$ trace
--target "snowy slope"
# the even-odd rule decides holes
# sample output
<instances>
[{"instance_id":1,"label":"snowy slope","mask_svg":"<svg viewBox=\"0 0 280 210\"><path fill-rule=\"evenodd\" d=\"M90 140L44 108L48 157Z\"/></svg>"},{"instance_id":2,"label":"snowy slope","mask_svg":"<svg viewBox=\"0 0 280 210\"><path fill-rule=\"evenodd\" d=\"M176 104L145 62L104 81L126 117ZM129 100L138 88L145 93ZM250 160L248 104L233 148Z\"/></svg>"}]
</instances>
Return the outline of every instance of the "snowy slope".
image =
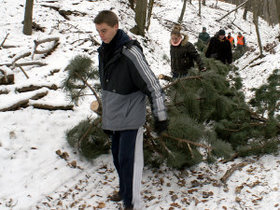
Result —
<instances>
[{"instance_id":1,"label":"snowy slope","mask_svg":"<svg viewBox=\"0 0 280 210\"><path fill-rule=\"evenodd\" d=\"M85 160L77 155L68 144L65 138L65 131L87 117L95 117L94 113L90 111L89 106L94 97L89 96L72 111L49 111L36 109L31 106L16 111L0 112L0 209L97 209L118 209L122 204L109 202L107 196L117 189L118 179L112 163L111 155L104 155L91 162ZM0 64L11 63L18 56L26 52L33 52L34 41L52 37L59 37L60 43L57 49L49 56L35 55L33 61L39 61L48 64L42 67L23 67L30 79L26 78L19 68L14 68L15 80L15 85L0 86L0 91L8 91L8 94L0 94L0 110L16 102L29 98L36 93L48 91L48 95L36 101L31 99L30 103L45 103L51 105L66 105L70 103L64 92L60 89L56 90L45 88L29 93L19 93L15 89L31 85L56 85L60 88L62 80L66 77L65 67L74 56L80 54L87 54L91 56L97 68L97 46L93 45L91 41L85 41L91 36L100 42L92 20L100 10L112 8L120 17L120 25L129 35L138 39L144 48L147 59L156 75L161 73L170 74L170 67L168 62L164 57L169 57L169 42L171 22L176 22L181 11L182 1L178 0L171 1L167 0L156 1L150 28L147 34L148 38L136 37L128 31L134 24L134 12L122 1L113 0L105 1L59 0L55 1L43 0L35 0L33 18L36 23L45 28L45 32L33 31L32 36L26 36L22 34L24 10L24 2L20 0L1 0L0 5L0 44L9 33L4 45L13 45L17 47L0 49ZM217 163L212 165L202 164L183 171L173 171L164 167L159 170L153 170L145 168L143 176L143 188L142 195L145 207L150 210L173 209L280 209L280 154L275 155L268 155L260 158L252 157L246 159L247 165L233 174L224 185L219 179L234 165L246 160L239 159L225 164ZM275 38L279 32L279 26L272 27L260 20L260 27L263 45L276 42L275 54L265 53L266 57L249 64L257 55L258 49L254 26L249 18L249 22L241 20L242 10L230 15L219 23L215 21L234 7L220 2L217 9L212 8L216 0L207 0L207 7L202 7L202 18L197 17L198 8L197 1L193 1L193 5L188 4L183 23L192 43L195 42L202 26L206 26L208 31L212 36L219 28L224 28L235 36L239 30L235 25L231 24L235 17L240 19L237 24L243 31L249 46L256 51L245 56L236 62L244 83L244 91L247 97L251 96L250 88L260 86L274 69L280 67L279 57L280 47L279 42ZM58 7L64 10L78 11L86 13L85 15L69 16L71 20L66 20L56 11L45 5ZM64 159L56 154L57 149L70 156ZM32 61L31 56L18 61L23 62ZM55 69L60 69L57 73L51 74ZM8 67L0 66L0 70ZM249 67L257 63L261 64Z\"/></svg>"}]
</instances>

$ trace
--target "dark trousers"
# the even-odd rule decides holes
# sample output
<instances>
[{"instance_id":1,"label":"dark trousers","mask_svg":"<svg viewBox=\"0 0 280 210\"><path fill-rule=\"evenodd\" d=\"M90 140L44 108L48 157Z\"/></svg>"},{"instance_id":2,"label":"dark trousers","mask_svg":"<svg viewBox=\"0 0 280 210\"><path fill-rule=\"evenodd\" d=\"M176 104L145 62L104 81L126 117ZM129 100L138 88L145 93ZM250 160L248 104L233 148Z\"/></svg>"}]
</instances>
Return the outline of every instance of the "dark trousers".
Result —
<instances>
[{"instance_id":1,"label":"dark trousers","mask_svg":"<svg viewBox=\"0 0 280 210\"><path fill-rule=\"evenodd\" d=\"M120 194L122 198L125 207L129 207L134 206L135 209L140 203L140 191L142 175L143 165L143 128L140 128L136 130L114 131L112 137L112 152L114 164L116 168L117 172L119 176Z\"/></svg>"}]
</instances>

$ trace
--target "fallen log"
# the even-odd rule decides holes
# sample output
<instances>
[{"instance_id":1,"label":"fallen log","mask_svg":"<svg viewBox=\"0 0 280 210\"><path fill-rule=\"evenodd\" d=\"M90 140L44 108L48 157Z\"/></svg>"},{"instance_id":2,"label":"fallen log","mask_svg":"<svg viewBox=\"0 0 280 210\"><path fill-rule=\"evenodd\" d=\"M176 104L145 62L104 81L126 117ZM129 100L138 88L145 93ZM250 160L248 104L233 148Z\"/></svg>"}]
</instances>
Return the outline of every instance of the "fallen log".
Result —
<instances>
[{"instance_id":1,"label":"fallen log","mask_svg":"<svg viewBox=\"0 0 280 210\"><path fill-rule=\"evenodd\" d=\"M45 85L41 86L31 85L19 88L16 88L16 91L20 93L25 92L27 92L37 90L45 87L51 90L56 90L58 89L57 85L53 84L51 85Z\"/></svg>"},{"instance_id":2,"label":"fallen log","mask_svg":"<svg viewBox=\"0 0 280 210\"><path fill-rule=\"evenodd\" d=\"M62 105L58 106L45 104L33 103L35 104L32 104L33 107L38 109L42 109L51 111L60 110L73 110L73 107L75 106L71 105Z\"/></svg>"},{"instance_id":3,"label":"fallen log","mask_svg":"<svg viewBox=\"0 0 280 210\"><path fill-rule=\"evenodd\" d=\"M48 64L37 61L31 61L33 62L29 62L17 63L16 62L15 67L22 66L31 66L29 65L44 66ZM2 63L4 64L0 64L0 66L7 66L9 67L13 65L12 63Z\"/></svg>"},{"instance_id":4,"label":"fallen log","mask_svg":"<svg viewBox=\"0 0 280 210\"><path fill-rule=\"evenodd\" d=\"M3 94L8 94L9 92L9 90L5 89L4 90L0 90L0 95Z\"/></svg>"},{"instance_id":5,"label":"fallen log","mask_svg":"<svg viewBox=\"0 0 280 210\"><path fill-rule=\"evenodd\" d=\"M14 75L11 71L11 70L0 69L0 85L5 85L14 84Z\"/></svg>"},{"instance_id":6,"label":"fallen log","mask_svg":"<svg viewBox=\"0 0 280 210\"><path fill-rule=\"evenodd\" d=\"M9 111L13 111L17 110L21 108L26 108L28 106L29 100L30 99L25 99L23 100L22 100L8 107L0 109L1 112Z\"/></svg>"},{"instance_id":7,"label":"fallen log","mask_svg":"<svg viewBox=\"0 0 280 210\"><path fill-rule=\"evenodd\" d=\"M35 100L41 99L41 98L45 97L48 93L48 91L44 91L46 92L41 92L31 97L30 99Z\"/></svg>"}]
</instances>

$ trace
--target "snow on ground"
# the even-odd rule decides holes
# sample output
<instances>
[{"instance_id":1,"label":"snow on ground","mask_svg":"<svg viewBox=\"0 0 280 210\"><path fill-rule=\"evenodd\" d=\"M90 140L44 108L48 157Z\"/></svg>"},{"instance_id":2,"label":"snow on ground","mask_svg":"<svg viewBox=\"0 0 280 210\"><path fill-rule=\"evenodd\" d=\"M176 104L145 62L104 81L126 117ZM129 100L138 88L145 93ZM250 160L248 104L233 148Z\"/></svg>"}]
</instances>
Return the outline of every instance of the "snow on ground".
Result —
<instances>
[{"instance_id":1,"label":"snow on ground","mask_svg":"<svg viewBox=\"0 0 280 210\"><path fill-rule=\"evenodd\" d=\"M36 109L31 106L16 111L0 112L0 209L23 209L117 209L121 207L121 203L113 203L108 200L108 195L117 190L118 180L112 161L111 155L104 155L92 161L87 161L76 154L68 144L65 137L65 131L73 127L80 121L90 116L96 116L89 110L89 104L94 98L89 96L72 111L49 111ZM100 41L92 21L99 10L112 8L120 17L120 25L130 36L136 37L128 31L134 24L133 11L122 1L87 1L77 0L73 1L59 0L55 1L43 0L35 0L33 18L36 23L45 28L45 32L33 31L32 36L26 36L22 34L24 10L24 3L20 0L2 0L0 10L0 41L4 40L5 36L9 34L4 45L15 45L15 48L0 48L0 64L10 63L18 56L26 52L33 52L34 40L40 40L51 37L60 37L60 44L54 52L45 58L41 55L34 55L34 61L41 61L48 64L42 67L23 67L31 78L27 79L18 67L13 70L15 74L15 85L0 86L0 91L8 91L8 94L0 94L0 110L18 101L29 98L36 93L48 91L47 97L29 103L45 103L51 105L66 105L70 103L65 94L60 88L55 91L45 87L32 93L18 93L16 89L30 85L55 85L61 88L61 83L66 75L65 68L71 59L78 54L90 54L97 67L96 47L89 41L84 41L91 36ZM182 171L174 171L164 167L157 170L145 168L143 176L143 186L142 195L145 208L150 210L175 209L280 209L280 154L234 160L225 164L217 163L209 165L204 163ZM197 14L198 8L197 1L193 1L193 5L188 4L183 23L192 43L195 42L202 26L206 26L211 36L222 27L236 35L239 30L231 23L235 16L240 19L239 26L243 30L249 47L255 49L254 53L248 54L236 62L244 83L244 91L248 99L252 94L249 89L265 83L266 79L273 70L280 67L279 57L280 47L279 42L275 38L279 32L277 27L269 27L265 22L260 21L261 33L263 45L276 41L275 54L265 53L265 57L249 64L257 55L258 49L254 26L251 21L242 21L242 10L230 15L219 23L215 21L234 7L220 2L217 9L212 8L216 1L209 0L206 7L202 7L202 17L198 18ZM169 57L169 42L170 30L165 26L171 21L176 22L181 10L182 1L156 0L147 41L138 36L136 38L142 43L147 59L156 75L161 73L170 74L170 67L168 62L164 57ZM85 12L86 15L70 16L70 20L66 20L54 10L43 5L51 5L66 10ZM245 161L247 165L230 176L224 185L220 180L229 168ZM32 61L30 56L17 62ZM50 73L58 68L58 73ZM0 65L0 69L7 68Z\"/></svg>"}]
</instances>

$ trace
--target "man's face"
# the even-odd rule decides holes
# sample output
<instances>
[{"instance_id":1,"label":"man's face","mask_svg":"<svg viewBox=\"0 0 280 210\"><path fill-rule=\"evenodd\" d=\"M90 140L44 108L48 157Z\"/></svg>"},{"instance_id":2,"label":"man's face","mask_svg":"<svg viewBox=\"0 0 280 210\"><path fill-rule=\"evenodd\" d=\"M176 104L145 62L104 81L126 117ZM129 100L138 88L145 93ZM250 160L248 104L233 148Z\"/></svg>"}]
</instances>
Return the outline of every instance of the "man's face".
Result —
<instances>
[{"instance_id":1,"label":"man's face","mask_svg":"<svg viewBox=\"0 0 280 210\"><path fill-rule=\"evenodd\" d=\"M226 35L219 35L219 39L223 40L225 36Z\"/></svg>"},{"instance_id":2,"label":"man's face","mask_svg":"<svg viewBox=\"0 0 280 210\"><path fill-rule=\"evenodd\" d=\"M102 24L95 24L97 32L98 32L100 37L103 42L107 44L111 42L112 38L113 39L117 32L118 28L118 24L117 24L112 27L105 23L100 23Z\"/></svg>"}]
</instances>

